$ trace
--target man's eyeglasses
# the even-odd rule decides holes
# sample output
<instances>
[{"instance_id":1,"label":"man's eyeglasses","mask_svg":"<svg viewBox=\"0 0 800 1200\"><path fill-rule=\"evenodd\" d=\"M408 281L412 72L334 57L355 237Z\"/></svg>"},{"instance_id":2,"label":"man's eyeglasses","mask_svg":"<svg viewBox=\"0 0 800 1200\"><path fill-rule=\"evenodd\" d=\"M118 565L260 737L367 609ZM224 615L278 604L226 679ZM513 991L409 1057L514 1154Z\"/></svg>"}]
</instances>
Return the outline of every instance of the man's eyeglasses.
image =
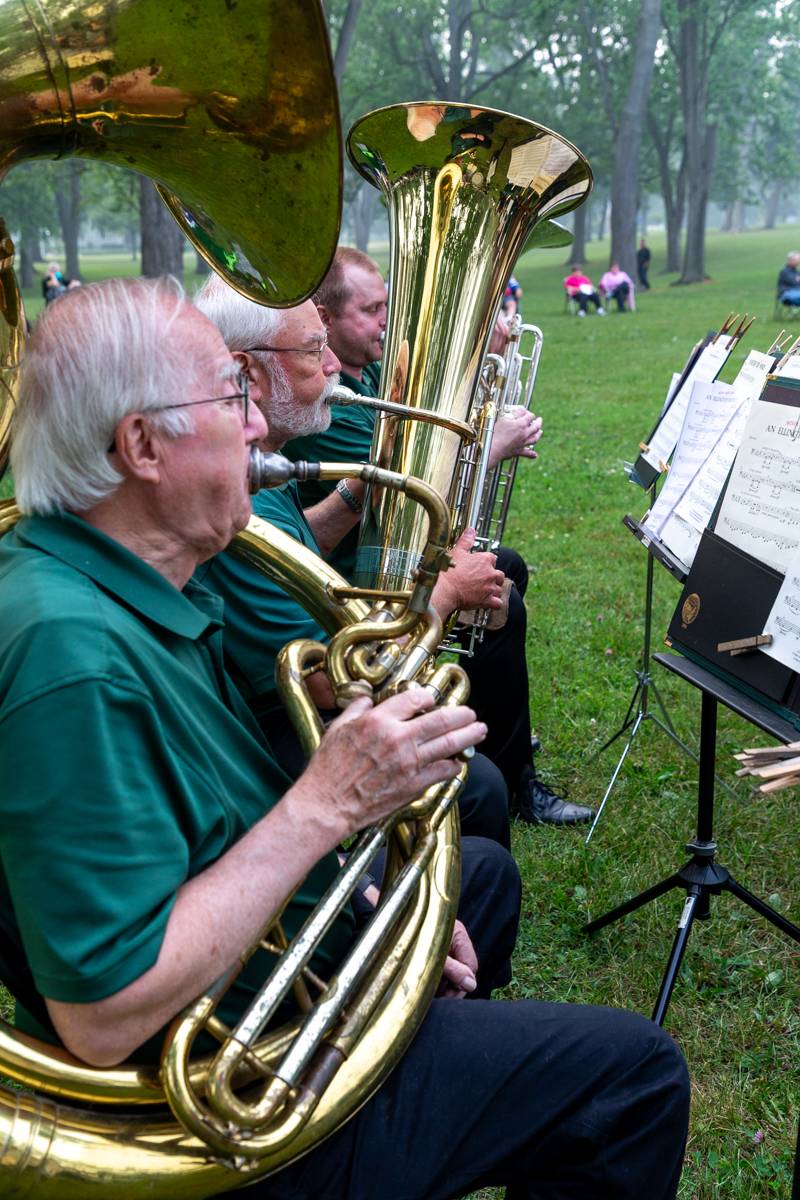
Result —
<instances>
[{"instance_id":1,"label":"man's eyeglasses","mask_svg":"<svg viewBox=\"0 0 800 1200\"><path fill-rule=\"evenodd\" d=\"M325 351L328 347L328 339L326 335L317 345L310 347L288 347L266 346L255 346L245 349L243 353L265 352L282 353L294 353L303 354L316 357L318 362L321 363Z\"/></svg>"},{"instance_id":2,"label":"man's eyeglasses","mask_svg":"<svg viewBox=\"0 0 800 1200\"><path fill-rule=\"evenodd\" d=\"M146 408L143 413L155 413L206 404L217 403L225 403L229 405L236 403L241 407L244 425L248 423L250 405L249 388L249 379L245 372L240 372L233 377L236 385L239 390L224 396L211 397L187 402L180 402ZM112 454L116 449L115 440L110 443L108 452Z\"/></svg>"}]
</instances>

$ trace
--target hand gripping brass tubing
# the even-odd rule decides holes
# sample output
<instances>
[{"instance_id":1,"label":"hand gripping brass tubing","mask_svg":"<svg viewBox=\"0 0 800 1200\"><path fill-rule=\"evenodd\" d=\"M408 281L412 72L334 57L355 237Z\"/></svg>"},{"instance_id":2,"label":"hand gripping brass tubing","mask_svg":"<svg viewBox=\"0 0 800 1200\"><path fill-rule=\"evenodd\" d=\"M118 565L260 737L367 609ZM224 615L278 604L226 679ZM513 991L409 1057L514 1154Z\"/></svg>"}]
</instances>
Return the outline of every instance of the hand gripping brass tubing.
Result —
<instances>
[{"instance_id":1,"label":"hand gripping brass tubing","mask_svg":"<svg viewBox=\"0 0 800 1200\"><path fill-rule=\"evenodd\" d=\"M378 1087L408 1046L434 993L448 947L459 890L459 836L455 804L466 769L456 779L427 792L407 808L359 838L343 871L296 941L288 944L277 916L259 942L276 955L277 966L252 1010L230 1032L215 1015L216 1004L232 980L238 965L174 1022L165 1042L161 1068L93 1069L0 1023L0 1071L37 1090L32 1096L0 1088L0 1194L10 1198L36 1196L38 1200L140 1200L153 1195L202 1200L274 1171L313 1147L352 1114ZM291 591L332 636L333 651L314 643L294 643L279 655L279 686L308 754L317 746L323 730L307 689L307 674L323 660L335 662L341 691L359 683L368 666L380 697L400 686L428 686L442 704L463 703L469 691L465 675L451 664L434 666L431 617L426 610L409 618L395 595L388 604L364 603L316 554L255 517L231 548ZM379 908L333 978L322 982L308 970L314 935L322 933L346 901L353 884L381 846L387 848L387 875ZM433 548L426 551L426 577L419 594L424 597L447 560L438 544L448 513L425 485L375 469L336 463L326 478L364 473L383 488L400 487L423 502L432 517ZM271 1026L276 1005L291 994L301 997L300 1014L278 1029ZM216 1055L193 1060L190 1052L202 1028L222 1043ZM387 633L409 626L408 652L388 653ZM0 504L0 535L12 528L19 515L12 501ZM339 653L335 642L365 624L370 637L353 639L354 653Z\"/></svg>"}]
</instances>

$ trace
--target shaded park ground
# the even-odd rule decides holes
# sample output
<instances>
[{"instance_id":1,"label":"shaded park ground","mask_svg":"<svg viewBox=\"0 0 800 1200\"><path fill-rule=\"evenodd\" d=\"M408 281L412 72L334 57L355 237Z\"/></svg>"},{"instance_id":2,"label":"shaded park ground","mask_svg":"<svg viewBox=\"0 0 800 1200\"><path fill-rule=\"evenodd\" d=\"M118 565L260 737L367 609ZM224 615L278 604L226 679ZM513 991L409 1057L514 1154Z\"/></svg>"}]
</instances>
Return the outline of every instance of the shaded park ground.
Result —
<instances>
[{"instance_id":1,"label":"shaded park ground","mask_svg":"<svg viewBox=\"0 0 800 1200\"><path fill-rule=\"evenodd\" d=\"M632 693L641 645L645 552L620 523L626 511L640 518L646 507L646 494L626 481L622 465L651 430L673 371L680 369L693 343L732 311L753 313L758 318L731 358L722 378L731 380L749 349L766 350L780 327L772 320L775 279L787 251L800 241L800 228L707 237L707 284L673 288L659 270L664 248L657 234L652 237L651 292L637 294L637 313L579 319L565 315L561 279L567 272L564 250L530 253L515 272L523 287L522 315L542 326L545 340L534 406L546 423L539 462L521 465L506 538L533 567L528 597L532 721L544 747L538 761L542 776L577 802L597 806L618 755L617 745L593 762L589 756L620 724ZM754 1200L788 1196L800 1099L800 950L729 896L713 900L711 920L695 926L666 1022L686 1053L694 1081L693 1118L680 1200ZM683 844L694 831L695 767L652 725L640 734L589 849L580 830L518 827L513 845L525 880L524 918L509 995L620 1005L650 1014L684 896L676 891L588 942L580 925L670 872L684 860ZM738 783L736 802L723 792L717 799L716 829L722 862L752 890L795 919L800 919L795 791L753 800L746 784ZM660 671L658 684L681 736L696 741L700 701L696 691ZM721 709L718 772L733 784L733 751L766 740L744 722ZM657 649L679 594L677 583L657 567L654 629ZM84 280L138 270L129 257L82 259ZM596 281L607 265L608 243L592 242L586 271Z\"/></svg>"}]
</instances>

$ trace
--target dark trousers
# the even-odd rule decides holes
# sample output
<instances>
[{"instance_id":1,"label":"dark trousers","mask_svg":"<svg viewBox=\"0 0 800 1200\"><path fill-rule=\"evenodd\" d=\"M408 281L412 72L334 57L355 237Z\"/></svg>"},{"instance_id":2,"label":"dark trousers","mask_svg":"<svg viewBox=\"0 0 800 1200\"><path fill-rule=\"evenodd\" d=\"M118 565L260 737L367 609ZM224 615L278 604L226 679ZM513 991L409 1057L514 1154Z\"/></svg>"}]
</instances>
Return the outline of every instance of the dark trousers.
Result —
<instances>
[{"instance_id":1,"label":"dark trousers","mask_svg":"<svg viewBox=\"0 0 800 1200\"><path fill-rule=\"evenodd\" d=\"M435 1000L410 1049L374 1098L336 1134L299 1162L239 1193L243 1200L451 1200L483 1186L505 1186L509 1200L668 1200L675 1196L682 1163L689 1106L688 1076L682 1056L668 1035L642 1015L602 1008L527 1001L461 1000Z\"/></svg>"},{"instance_id":2,"label":"dark trousers","mask_svg":"<svg viewBox=\"0 0 800 1200\"><path fill-rule=\"evenodd\" d=\"M531 769L529 687L526 654L527 615L523 598L528 584L528 569L520 555L512 549L500 546L497 556L497 565L515 584L510 591L507 621L502 628L492 631L487 630L473 657L463 661L471 686L469 702L479 717L488 727L488 734L480 749L501 771L509 790L513 794L522 779Z\"/></svg>"},{"instance_id":3,"label":"dark trousers","mask_svg":"<svg viewBox=\"0 0 800 1200\"><path fill-rule=\"evenodd\" d=\"M461 835L492 839L508 850L510 846L510 826L508 790L501 770L482 753L477 753L470 762L467 780L459 800ZM302 748L287 713L282 708L257 717L277 761L290 778L297 779L305 768L306 763ZM333 719L338 714L333 712L325 715Z\"/></svg>"},{"instance_id":4,"label":"dark trousers","mask_svg":"<svg viewBox=\"0 0 800 1200\"><path fill-rule=\"evenodd\" d=\"M623 312L625 310L630 290L630 285L623 281L609 293L609 299L614 299L617 305L618 311Z\"/></svg>"},{"instance_id":5,"label":"dark trousers","mask_svg":"<svg viewBox=\"0 0 800 1200\"><path fill-rule=\"evenodd\" d=\"M649 266L647 265L639 265L637 269L638 277L641 287L646 290L649 290L648 274Z\"/></svg>"},{"instance_id":6,"label":"dark trousers","mask_svg":"<svg viewBox=\"0 0 800 1200\"><path fill-rule=\"evenodd\" d=\"M590 293L584 293L579 291L573 298L577 300L580 311L586 312L590 301L594 304L596 309L601 308L601 300L597 291Z\"/></svg>"}]
</instances>

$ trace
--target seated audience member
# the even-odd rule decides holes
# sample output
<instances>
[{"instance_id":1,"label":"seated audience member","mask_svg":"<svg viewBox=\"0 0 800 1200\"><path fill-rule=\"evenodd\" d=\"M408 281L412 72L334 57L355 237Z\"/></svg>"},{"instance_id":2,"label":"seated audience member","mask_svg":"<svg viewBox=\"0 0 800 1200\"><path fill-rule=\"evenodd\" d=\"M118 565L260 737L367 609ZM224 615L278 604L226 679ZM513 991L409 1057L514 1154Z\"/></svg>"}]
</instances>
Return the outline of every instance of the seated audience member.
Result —
<instances>
[{"instance_id":1,"label":"seated audience member","mask_svg":"<svg viewBox=\"0 0 800 1200\"><path fill-rule=\"evenodd\" d=\"M587 308L590 301L595 307L597 315L605 315L605 310L602 305L601 299L591 280L581 270L580 266L576 264L571 268L571 274L564 279L563 284L568 296L578 304L578 317L585 317L587 313Z\"/></svg>"},{"instance_id":2,"label":"seated audience member","mask_svg":"<svg viewBox=\"0 0 800 1200\"><path fill-rule=\"evenodd\" d=\"M800 252L793 251L788 253L786 263L779 273L777 284L777 295L780 303L795 306L800 306L800 272L798 268L800 264Z\"/></svg>"},{"instance_id":3,"label":"seated audience member","mask_svg":"<svg viewBox=\"0 0 800 1200\"><path fill-rule=\"evenodd\" d=\"M488 630L473 656L463 662L471 683L471 703L489 728L484 752L500 768L508 786L513 814L532 824L575 824L592 820L592 809L562 800L537 774L532 758L526 642L527 616L524 599L529 573L522 557L508 546L499 547L496 564L513 584L508 593L507 619L501 628ZM364 253L349 247L340 247L317 293L318 309L328 332L329 343L342 365L341 380L348 388L366 397L377 396L387 310L385 286L377 265ZM293 460L369 462L376 415L374 408L335 405L329 427L323 432L289 441L283 452ZM541 420L520 406L496 423L489 459L490 465L511 457L536 457L533 447L541 433ZM464 590L453 586L461 578L480 576L485 555L469 553L469 534L452 551L458 565L439 581L450 594L449 609L468 608ZM321 546L334 567L349 579L354 575L358 539L355 527L334 546ZM300 484L299 494L306 510L329 495L336 486L324 480ZM493 335L503 342L501 315Z\"/></svg>"},{"instance_id":4,"label":"seated audience member","mask_svg":"<svg viewBox=\"0 0 800 1200\"><path fill-rule=\"evenodd\" d=\"M199 564L222 549L249 518L248 451L268 430L219 334L170 281L119 279L81 288L44 312L32 334L23 364L11 459L22 520L0 543L0 920L30 968L39 1020L20 1008L17 1022L98 1068L141 1054L152 1060L166 1024L235 963L279 909L292 932L334 875L339 842L458 770L451 757L480 740L485 730L467 707L431 709L428 695L412 689L374 708L359 698L329 727L302 778L290 784L221 664L222 604L191 579ZM434 999L418 1033L381 1089L338 1130L298 1161L236 1193L244 1200L360 1200L379 1191L383 1200L449 1200L483 1187L504 1186L513 1200L674 1200L683 1158L690 1095L684 1061L669 1035L641 1015L590 1006L462 998L481 989L483 965L458 924L445 968L445 998ZM222 1019L236 1021L269 957L259 949L224 997ZM334 923L315 969L333 970L353 941L353 915L348 909Z\"/></svg>"},{"instance_id":5,"label":"seated audience member","mask_svg":"<svg viewBox=\"0 0 800 1200\"><path fill-rule=\"evenodd\" d=\"M627 307L633 308L634 285L629 275L624 271L620 269L619 264L614 262L604 274L600 281L600 289L607 302L613 299L616 303L618 312L624 312Z\"/></svg>"}]
</instances>

